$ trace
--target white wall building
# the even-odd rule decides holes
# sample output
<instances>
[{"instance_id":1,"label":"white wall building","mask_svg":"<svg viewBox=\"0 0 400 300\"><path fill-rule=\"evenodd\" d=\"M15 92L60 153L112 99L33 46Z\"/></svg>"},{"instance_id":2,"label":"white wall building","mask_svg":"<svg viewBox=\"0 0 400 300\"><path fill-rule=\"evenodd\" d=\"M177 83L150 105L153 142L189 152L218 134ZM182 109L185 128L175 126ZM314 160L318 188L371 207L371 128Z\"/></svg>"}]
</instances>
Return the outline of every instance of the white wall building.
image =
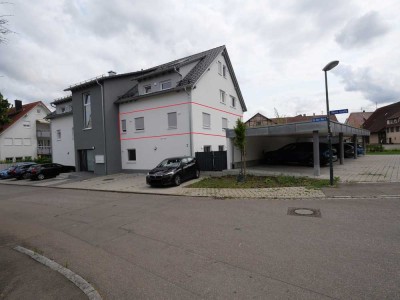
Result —
<instances>
[{"instance_id":1,"label":"white wall building","mask_svg":"<svg viewBox=\"0 0 400 300\"><path fill-rule=\"evenodd\" d=\"M134 87L117 101L120 111L121 159L122 169L141 170L147 170L151 169L164 158L176 156L195 156L195 152L223 151L227 150L227 141L225 129L234 127L237 119L242 117L243 113L246 109L226 48L223 46L156 67L152 71L137 78Z\"/></svg>"},{"instance_id":2,"label":"white wall building","mask_svg":"<svg viewBox=\"0 0 400 300\"><path fill-rule=\"evenodd\" d=\"M2 161L13 162L25 159L33 159L38 157L38 124L40 124L40 132L43 132L44 124L44 119L50 111L43 103L39 101L23 105L20 100L16 100L14 108L10 109L9 116L11 122L0 129L0 160Z\"/></svg>"},{"instance_id":3,"label":"white wall building","mask_svg":"<svg viewBox=\"0 0 400 300\"><path fill-rule=\"evenodd\" d=\"M46 117L51 120L51 133L52 139L51 143L52 151L52 161L55 163L59 163L65 165L71 166L75 166L75 158L74 139L73 126L72 103L72 97L71 96L64 98L53 101L52 104L56 108L54 112Z\"/></svg>"}]
</instances>

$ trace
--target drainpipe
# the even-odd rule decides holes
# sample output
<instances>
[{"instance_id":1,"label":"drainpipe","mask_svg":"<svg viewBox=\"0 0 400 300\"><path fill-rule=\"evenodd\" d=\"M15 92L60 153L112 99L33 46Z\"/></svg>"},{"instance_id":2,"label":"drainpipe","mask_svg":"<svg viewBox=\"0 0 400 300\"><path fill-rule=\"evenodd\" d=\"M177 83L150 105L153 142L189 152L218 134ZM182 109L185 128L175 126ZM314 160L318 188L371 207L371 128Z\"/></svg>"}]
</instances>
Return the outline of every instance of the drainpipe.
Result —
<instances>
[{"instance_id":1,"label":"drainpipe","mask_svg":"<svg viewBox=\"0 0 400 300\"><path fill-rule=\"evenodd\" d=\"M104 167L105 175L107 175L107 157L106 152L106 133L105 122L104 97L104 90L103 85L101 85L98 81L98 79L96 79L96 83L100 86L101 90L101 99L102 109L102 120L103 134L104 140L103 138L104 146Z\"/></svg>"}]
</instances>

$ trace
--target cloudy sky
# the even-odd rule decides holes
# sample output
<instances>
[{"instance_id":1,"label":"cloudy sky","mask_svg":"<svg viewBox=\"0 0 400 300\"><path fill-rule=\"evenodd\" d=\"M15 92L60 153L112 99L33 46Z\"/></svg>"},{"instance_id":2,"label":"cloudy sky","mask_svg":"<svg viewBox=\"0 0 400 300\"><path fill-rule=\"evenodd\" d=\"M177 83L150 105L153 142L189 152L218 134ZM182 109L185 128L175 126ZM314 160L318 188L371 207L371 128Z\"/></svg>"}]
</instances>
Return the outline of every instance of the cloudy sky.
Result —
<instances>
[{"instance_id":1,"label":"cloudy sky","mask_svg":"<svg viewBox=\"0 0 400 300\"><path fill-rule=\"evenodd\" d=\"M320 114L326 111L323 67L332 60L339 60L340 64L328 74L330 102L330 110L348 108L350 112L363 110L372 111L377 107L400 101L400 0L371 1L365 0L273 0L269 1L209 0L196 1L174 0L165 1L127 0L110 1L78 0L38 0L32 1L11 0L0 5L0 15L7 15L8 28L15 32L6 36L7 41L0 44L0 92L11 101L21 99L25 103L41 100L47 104L56 98L67 95L63 90L70 85L105 73L110 70L121 73L139 70L222 45L226 45L248 109L245 120L259 111L269 117L303 114ZM340 115L342 122L347 115Z\"/></svg>"}]
</instances>

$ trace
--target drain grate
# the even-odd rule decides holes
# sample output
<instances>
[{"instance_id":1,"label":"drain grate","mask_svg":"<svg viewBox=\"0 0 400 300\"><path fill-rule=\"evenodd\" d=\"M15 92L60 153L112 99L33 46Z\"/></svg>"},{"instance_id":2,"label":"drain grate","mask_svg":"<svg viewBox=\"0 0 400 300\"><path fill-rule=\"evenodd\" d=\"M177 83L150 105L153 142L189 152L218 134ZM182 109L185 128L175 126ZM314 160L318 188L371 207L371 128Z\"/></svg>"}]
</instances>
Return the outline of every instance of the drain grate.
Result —
<instances>
[{"instance_id":1,"label":"drain grate","mask_svg":"<svg viewBox=\"0 0 400 300\"><path fill-rule=\"evenodd\" d=\"M303 208L289 207L287 213L289 215L297 216L314 217L321 217L321 214L320 209L308 208Z\"/></svg>"}]
</instances>

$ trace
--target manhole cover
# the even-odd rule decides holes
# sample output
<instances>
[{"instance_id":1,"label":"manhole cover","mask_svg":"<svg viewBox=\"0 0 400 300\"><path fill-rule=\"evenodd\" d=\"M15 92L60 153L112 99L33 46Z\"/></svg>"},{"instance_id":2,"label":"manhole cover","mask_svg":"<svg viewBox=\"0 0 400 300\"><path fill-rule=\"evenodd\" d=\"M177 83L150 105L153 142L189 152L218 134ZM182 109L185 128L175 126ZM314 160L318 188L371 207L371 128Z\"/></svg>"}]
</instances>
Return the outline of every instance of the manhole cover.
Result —
<instances>
[{"instance_id":1,"label":"manhole cover","mask_svg":"<svg viewBox=\"0 0 400 300\"><path fill-rule=\"evenodd\" d=\"M289 215L297 216L316 217L321 217L321 213L319 209L309 208L297 208L289 207L287 213Z\"/></svg>"}]
</instances>

